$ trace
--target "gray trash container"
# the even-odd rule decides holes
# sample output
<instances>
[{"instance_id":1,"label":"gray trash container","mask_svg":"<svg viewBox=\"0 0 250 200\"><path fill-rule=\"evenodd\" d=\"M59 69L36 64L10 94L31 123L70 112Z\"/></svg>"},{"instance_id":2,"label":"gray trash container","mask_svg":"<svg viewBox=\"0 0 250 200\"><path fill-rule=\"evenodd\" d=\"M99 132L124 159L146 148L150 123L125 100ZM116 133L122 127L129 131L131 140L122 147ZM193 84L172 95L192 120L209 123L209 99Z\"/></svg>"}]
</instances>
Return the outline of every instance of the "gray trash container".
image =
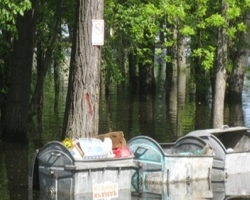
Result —
<instances>
[{"instance_id":1,"label":"gray trash container","mask_svg":"<svg viewBox=\"0 0 250 200\"><path fill-rule=\"evenodd\" d=\"M240 126L236 127L229 127L225 125L221 128L207 129L193 131L184 136L185 137L193 136L198 137L211 146L214 152L212 171L211 175L212 181L226 181L227 177L233 175L246 173L250 173L250 167L249 169L250 161L250 139L249 128Z\"/></svg>"},{"instance_id":2,"label":"gray trash container","mask_svg":"<svg viewBox=\"0 0 250 200\"><path fill-rule=\"evenodd\" d=\"M131 200L131 191L129 190L119 190L118 192L119 194L117 198L104 198L100 197L98 198L94 196L93 195L92 193L82 194L71 194L59 193L53 194L49 196L46 193L40 192L39 197L39 200ZM28 199L31 200L37 200L38 198L34 198L32 199Z\"/></svg>"},{"instance_id":3,"label":"gray trash container","mask_svg":"<svg viewBox=\"0 0 250 200\"><path fill-rule=\"evenodd\" d=\"M101 198L117 198L119 195L119 191L124 190L130 190L131 184L131 170L134 165L133 160L133 156L120 158L110 158L94 160L75 160L69 151L61 142L53 141L44 146L37 155L39 178L39 189L48 193L66 193L83 194L92 193L94 199Z\"/></svg>"},{"instance_id":4,"label":"gray trash container","mask_svg":"<svg viewBox=\"0 0 250 200\"><path fill-rule=\"evenodd\" d=\"M156 141L152 138L145 136L136 136L127 142L130 149L134 154L135 158L134 157L135 163L142 167L133 174L132 179L132 182L137 184L138 180L145 183L155 183L160 184L181 182L201 180L209 180L211 175L210 170L212 167L213 159L213 155L209 154L208 155L204 154L196 153L203 149L207 144L199 138L194 136L190 136L183 139L181 138L174 143L170 143L161 144Z\"/></svg>"}]
</instances>

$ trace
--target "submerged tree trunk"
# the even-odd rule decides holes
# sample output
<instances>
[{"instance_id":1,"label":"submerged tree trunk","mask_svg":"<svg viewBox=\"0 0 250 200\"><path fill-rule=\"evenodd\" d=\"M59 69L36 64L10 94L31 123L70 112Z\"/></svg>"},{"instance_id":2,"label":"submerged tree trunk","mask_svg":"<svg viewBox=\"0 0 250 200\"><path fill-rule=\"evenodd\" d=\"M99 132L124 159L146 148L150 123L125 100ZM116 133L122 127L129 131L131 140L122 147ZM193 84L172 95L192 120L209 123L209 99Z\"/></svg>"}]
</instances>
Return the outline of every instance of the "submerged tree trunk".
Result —
<instances>
[{"instance_id":1,"label":"submerged tree trunk","mask_svg":"<svg viewBox=\"0 0 250 200\"><path fill-rule=\"evenodd\" d=\"M2 33L1 37L5 42L5 43L1 45L1 48L6 50L0 52L0 56L2 59L2 63L0 63L0 123L2 123L4 118L4 114L6 109L6 105L7 99L6 101L7 96L6 93L9 83L10 66L11 62L11 48L12 48L9 44L13 43L11 42L12 38L10 32L8 32L2 31ZM0 131L1 133L1 129Z\"/></svg>"},{"instance_id":2,"label":"submerged tree trunk","mask_svg":"<svg viewBox=\"0 0 250 200\"><path fill-rule=\"evenodd\" d=\"M229 81L229 92L228 90L229 96L228 94L229 99L228 99L230 103L234 103L241 102L242 93L244 84L244 75L247 59L246 53L235 60L237 61L234 64L234 68L232 72L232 74L230 74Z\"/></svg>"},{"instance_id":3,"label":"submerged tree trunk","mask_svg":"<svg viewBox=\"0 0 250 200\"><path fill-rule=\"evenodd\" d=\"M42 89L42 92L38 99L37 106L37 131L31 132L33 133L37 133L37 135L32 139L38 140L43 131L43 117L44 99L44 86ZM37 69L37 77L39 77L43 68L44 54L41 41L38 41L36 45L37 51L36 55Z\"/></svg>"},{"instance_id":4,"label":"submerged tree trunk","mask_svg":"<svg viewBox=\"0 0 250 200\"><path fill-rule=\"evenodd\" d=\"M29 105L31 86L31 73L33 60L34 38L35 29L36 21L36 15L33 14L36 13L36 7L38 4L38 0L33 0L32 5L33 9L25 12L24 16L18 16L17 21L17 25L18 39L15 40L14 43L11 67L11 74L10 85L8 95L7 105L5 115L3 131L3 140L17 142L27 142L28 118Z\"/></svg>"},{"instance_id":5,"label":"submerged tree trunk","mask_svg":"<svg viewBox=\"0 0 250 200\"><path fill-rule=\"evenodd\" d=\"M100 79L101 47L97 46L92 46L91 41L92 26L91 19L103 19L103 9L104 4L103 0L97 0L93 1L87 0L78 0L76 9L76 14L73 44L71 57L68 89L64 119L62 136L66 136L71 138L88 137L94 136L98 134L99 112L99 101Z\"/></svg>"},{"instance_id":6,"label":"submerged tree trunk","mask_svg":"<svg viewBox=\"0 0 250 200\"><path fill-rule=\"evenodd\" d=\"M153 93L155 90L154 79L153 64L151 63L145 63L147 64L140 63L139 66L139 90L141 94Z\"/></svg>"},{"instance_id":7,"label":"submerged tree trunk","mask_svg":"<svg viewBox=\"0 0 250 200\"><path fill-rule=\"evenodd\" d=\"M211 82L209 72L208 73L202 65L202 59L199 57L190 57L190 61L191 75L194 80L195 83L194 88L195 100L196 102L205 103L207 102L207 96L209 89L211 86ZM196 49L200 48L202 38L196 37L202 34L202 30L198 30L196 35L192 37L191 38L191 49Z\"/></svg>"},{"instance_id":8,"label":"submerged tree trunk","mask_svg":"<svg viewBox=\"0 0 250 200\"><path fill-rule=\"evenodd\" d=\"M218 28L218 30L217 47L215 67L215 90L213 106L213 126L214 128L218 128L222 126L224 122L224 101L225 97L226 81L226 76L227 56L228 51L227 48L227 42L226 29L222 26ZM227 6L225 0L222 0L221 4L222 10L222 16L226 16L225 15L227 9Z\"/></svg>"},{"instance_id":9,"label":"submerged tree trunk","mask_svg":"<svg viewBox=\"0 0 250 200\"><path fill-rule=\"evenodd\" d=\"M154 116L154 112L153 95L151 94L142 94L140 95L139 96L139 120L140 130L144 135L148 135L148 136L153 133L154 133L154 123L153 125L154 119L153 121Z\"/></svg>"},{"instance_id":10,"label":"submerged tree trunk","mask_svg":"<svg viewBox=\"0 0 250 200\"><path fill-rule=\"evenodd\" d=\"M238 37L241 38L239 42L242 44L244 41L247 45L239 45L240 47L236 49L231 47L231 51L233 51L230 55L230 59L232 60L233 66L233 70L231 75L230 73L229 82L229 92L228 90L229 95L228 95L230 103L239 103L243 100L241 98L244 85L244 79L245 69L247 65L247 61L249 56L249 49L245 46L250 44L250 16L249 14L245 16L245 20L244 20L247 27L247 29L246 34L242 34Z\"/></svg>"}]
</instances>

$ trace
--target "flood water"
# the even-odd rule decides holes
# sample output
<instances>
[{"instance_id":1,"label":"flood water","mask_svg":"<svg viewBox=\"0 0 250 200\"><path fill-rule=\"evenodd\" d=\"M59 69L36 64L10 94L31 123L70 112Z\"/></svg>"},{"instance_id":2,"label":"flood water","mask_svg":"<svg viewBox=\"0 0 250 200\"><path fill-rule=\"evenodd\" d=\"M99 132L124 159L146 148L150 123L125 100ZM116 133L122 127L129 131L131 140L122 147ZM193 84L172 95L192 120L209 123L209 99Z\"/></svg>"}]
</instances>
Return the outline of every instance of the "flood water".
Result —
<instances>
[{"instance_id":1,"label":"flood water","mask_svg":"<svg viewBox=\"0 0 250 200\"><path fill-rule=\"evenodd\" d=\"M174 85L168 93L164 90L162 78L158 77L156 96L140 96L137 94L130 94L128 87L112 86L109 95L106 95L101 92L100 101L100 113L99 134L111 131L124 131L126 141L138 135L144 135L149 136L160 142L173 142L178 138L195 129L211 128L210 121L211 103L194 102L190 87L186 82L185 76L179 80L178 87ZM53 98L53 86L46 86L44 109L44 116L39 123L35 120L33 126L37 128L31 128L29 145L25 147L17 144L7 144L0 141L0 199L3 200L35 200L48 199L82 200L87 198L82 196L53 196L49 197L39 192L30 192L28 189L28 174L31 160L36 149L40 148L48 142L53 140L60 141L63 114L64 110L65 88L61 87L63 92L61 96L59 113L54 115ZM225 183L212 183L205 181L164 185L148 184L139 188L131 186L131 191L125 195L120 195L118 199L144 200L149 199L166 199L170 200L179 199L233 199L250 199L250 173L229 178ZM235 105L226 105L225 114L225 124L231 126L242 125L250 127L250 82L246 77L242 103Z\"/></svg>"}]
</instances>

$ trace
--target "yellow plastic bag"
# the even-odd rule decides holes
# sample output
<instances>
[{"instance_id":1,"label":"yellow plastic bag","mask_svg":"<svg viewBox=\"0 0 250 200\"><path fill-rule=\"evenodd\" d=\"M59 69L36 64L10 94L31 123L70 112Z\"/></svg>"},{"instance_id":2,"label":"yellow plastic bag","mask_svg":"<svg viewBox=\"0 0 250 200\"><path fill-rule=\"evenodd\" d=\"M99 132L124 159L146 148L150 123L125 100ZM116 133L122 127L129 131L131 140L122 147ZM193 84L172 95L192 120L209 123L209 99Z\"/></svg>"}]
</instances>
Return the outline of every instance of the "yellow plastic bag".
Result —
<instances>
[{"instance_id":1,"label":"yellow plastic bag","mask_svg":"<svg viewBox=\"0 0 250 200\"><path fill-rule=\"evenodd\" d=\"M66 138L61 142L69 149L71 149L73 145L72 144L72 140L70 138Z\"/></svg>"}]
</instances>

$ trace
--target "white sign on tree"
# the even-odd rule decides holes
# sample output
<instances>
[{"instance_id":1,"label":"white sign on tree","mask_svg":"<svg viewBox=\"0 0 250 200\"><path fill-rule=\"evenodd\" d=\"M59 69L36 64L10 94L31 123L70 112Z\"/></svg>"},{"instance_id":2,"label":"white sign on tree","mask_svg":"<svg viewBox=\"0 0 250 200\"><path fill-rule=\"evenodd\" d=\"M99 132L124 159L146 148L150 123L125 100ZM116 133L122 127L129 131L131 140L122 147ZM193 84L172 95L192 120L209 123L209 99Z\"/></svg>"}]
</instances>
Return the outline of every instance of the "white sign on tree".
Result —
<instances>
[{"instance_id":1,"label":"white sign on tree","mask_svg":"<svg viewBox=\"0 0 250 200\"><path fill-rule=\"evenodd\" d=\"M96 19L98 20L92 20L92 45L99 46L105 45L104 44L104 20L100 19Z\"/></svg>"}]
</instances>

